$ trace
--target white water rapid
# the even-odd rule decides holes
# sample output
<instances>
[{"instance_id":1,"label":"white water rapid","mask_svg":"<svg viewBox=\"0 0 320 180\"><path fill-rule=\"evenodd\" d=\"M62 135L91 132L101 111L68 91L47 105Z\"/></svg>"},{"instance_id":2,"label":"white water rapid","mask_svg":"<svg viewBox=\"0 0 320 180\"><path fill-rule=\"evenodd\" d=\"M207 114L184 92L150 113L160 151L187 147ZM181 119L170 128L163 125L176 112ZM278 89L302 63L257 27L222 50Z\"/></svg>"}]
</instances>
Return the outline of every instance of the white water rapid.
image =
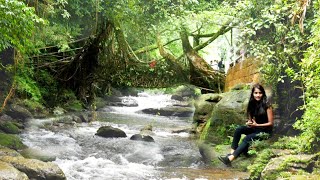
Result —
<instances>
[{"instance_id":1,"label":"white water rapid","mask_svg":"<svg viewBox=\"0 0 320 180\"><path fill-rule=\"evenodd\" d=\"M24 143L31 148L39 152L55 157L55 162L62 169L68 180L132 180L155 179L189 179L185 169L197 169L203 165L197 146L188 133L184 132L180 133L172 133L176 129L183 129L191 127L192 117L183 118L158 116L154 115L137 114L136 111L146 108L157 108L169 106L176 102L170 99L170 95L141 93L138 97L129 97L138 103L138 107L107 107L102 111L97 112L97 117L100 121L95 121L91 123L79 123L72 125L62 125L49 128L54 118L40 119L31 119L27 130L21 135ZM127 138L105 138L94 135L100 126L109 125L122 130L127 134ZM156 142L146 142L129 140L133 134L138 134L142 128L147 125L152 125L154 134L152 136ZM202 179L201 175L197 175L195 179Z\"/></svg>"}]
</instances>

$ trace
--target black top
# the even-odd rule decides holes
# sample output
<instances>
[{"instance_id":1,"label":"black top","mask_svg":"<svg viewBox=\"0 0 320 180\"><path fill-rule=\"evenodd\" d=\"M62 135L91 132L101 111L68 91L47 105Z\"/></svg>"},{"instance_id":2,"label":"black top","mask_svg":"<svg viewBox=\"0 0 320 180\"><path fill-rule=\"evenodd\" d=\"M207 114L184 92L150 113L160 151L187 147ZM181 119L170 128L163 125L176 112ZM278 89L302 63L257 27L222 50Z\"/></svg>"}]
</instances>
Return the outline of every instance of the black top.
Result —
<instances>
[{"instance_id":1,"label":"black top","mask_svg":"<svg viewBox=\"0 0 320 180\"><path fill-rule=\"evenodd\" d=\"M270 103L267 103L266 107L263 107L262 104L258 104L255 109L253 113L253 117L255 120L257 124L261 124L268 123L268 120L267 109L272 106L271 105ZM272 127L273 126L267 126L269 127L259 127L257 128L270 129L271 131Z\"/></svg>"}]
</instances>

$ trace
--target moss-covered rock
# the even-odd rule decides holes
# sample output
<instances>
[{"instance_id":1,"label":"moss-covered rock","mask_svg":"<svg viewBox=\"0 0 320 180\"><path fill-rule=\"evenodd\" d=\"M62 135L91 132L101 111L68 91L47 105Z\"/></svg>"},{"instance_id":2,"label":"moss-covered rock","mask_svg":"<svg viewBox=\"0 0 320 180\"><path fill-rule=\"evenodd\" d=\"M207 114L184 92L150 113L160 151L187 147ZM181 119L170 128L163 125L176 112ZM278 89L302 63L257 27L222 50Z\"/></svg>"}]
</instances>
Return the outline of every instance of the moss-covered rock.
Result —
<instances>
[{"instance_id":1,"label":"moss-covered rock","mask_svg":"<svg viewBox=\"0 0 320 180\"><path fill-rule=\"evenodd\" d=\"M233 135L236 125L241 124L242 124L246 121L244 121L245 118L243 113L238 112L233 109L227 109L223 108L215 107L212 113L212 116L210 120L210 123L206 125L205 130L202 132L205 133L200 136L203 138L201 139L214 144L221 144L225 142L226 143L230 142L230 138Z\"/></svg>"},{"instance_id":2,"label":"moss-covered rock","mask_svg":"<svg viewBox=\"0 0 320 180\"><path fill-rule=\"evenodd\" d=\"M228 92L218 95L212 97L212 102L218 101L213 107L211 112L210 117L202 131L200 138L206 142L216 144L221 144L230 142L230 137L232 136L237 125L244 124L246 116L245 115L248 99L250 94L250 90L243 89L245 90L241 90ZM201 115L201 111L205 112L209 110L204 104L201 109L201 106L196 107L196 112Z\"/></svg>"},{"instance_id":3,"label":"moss-covered rock","mask_svg":"<svg viewBox=\"0 0 320 180\"><path fill-rule=\"evenodd\" d=\"M218 94L203 94L196 99L194 103L195 109L194 120L196 121L198 120L200 115L210 115L212 111L214 106L220 101L222 97Z\"/></svg>"},{"instance_id":4,"label":"moss-covered rock","mask_svg":"<svg viewBox=\"0 0 320 180\"><path fill-rule=\"evenodd\" d=\"M84 107L82 102L78 100L74 100L72 101L71 101L66 104L65 104L64 108L68 111L73 112L78 112L82 110L83 108Z\"/></svg>"},{"instance_id":5,"label":"moss-covered rock","mask_svg":"<svg viewBox=\"0 0 320 180\"><path fill-rule=\"evenodd\" d=\"M0 179L3 180L29 180L28 176L25 173L21 172L15 168L10 164L5 162L0 161Z\"/></svg>"},{"instance_id":6,"label":"moss-covered rock","mask_svg":"<svg viewBox=\"0 0 320 180\"><path fill-rule=\"evenodd\" d=\"M14 119L23 121L27 119L27 118L31 118L32 116L31 112L25 107L18 104L13 104L9 105L5 110L5 113Z\"/></svg>"},{"instance_id":7,"label":"moss-covered rock","mask_svg":"<svg viewBox=\"0 0 320 180\"><path fill-rule=\"evenodd\" d=\"M256 180L261 179L261 172L263 171L270 160L271 158L275 157L275 156L274 152L270 149L266 149L260 152L259 153L253 164L252 163L249 167L248 165L248 170L250 173L250 179L252 179Z\"/></svg>"},{"instance_id":8,"label":"moss-covered rock","mask_svg":"<svg viewBox=\"0 0 320 180\"><path fill-rule=\"evenodd\" d=\"M14 135L7 134L3 133L0 133L0 145L3 146L13 149L17 150L26 148L26 146L21 142L20 138Z\"/></svg>"},{"instance_id":9,"label":"moss-covered rock","mask_svg":"<svg viewBox=\"0 0 320 180\"><path fill-rule=\"evenodd\" d=\"M126 133L120 129L118 128L114 128L110 126L104 126L100 127L95 135L96 135L107 138L112 138L127 137Z\"/></svg>"},{"instance_id":10,"label":"moss-covered rock","mask_svg":"<svg viewBox=\"0 0 320 180\"><path fill-rule=\"evenodd\" d=\"M297 155L286 155L278 157L276 157L270 160L264 169L261 174L261 179L276 180L278 177L280 173L282 176L290 177L296 175L311 175L312 172L317 163L316 163L319 159L319 155L315 154L301 154Z\"/></svg>"},{"instance_id":11,"label":"moss-covered rock","mask_svg":"<svg viewBox=\"0 0 320 180\"><path fill-rule=\"evenodd\" d=\"M49 162L44 162L34 159L28 159L21 157L23 156L17 157L5 156L1 156L0 159L2 161L10 164L20 171L25 173L30 179L43 180L41 179L52 180L65 180L66 178L63 172L56 164Z\"/></svg>"},{"instance_id":12,"label":"moss-covered rock","mask_svg":"<svg viewBox=\"0 0 320 180\"><path fill-rule=\"evenodd\" d=\"M204 94L199 96L194 102L195 112L194 111L193 121L196 125L197 126L195 131L198 133L201 133L206 123L210 118L212 113L212 111L215 105L221 100L222 96L221 96L218 94L214 94L208 93L210 94Z\"/></svg>"},{"instance_id":13,"label":"moss-covered rock","mask_svg":"<svg viewBox=\"0 0 320 180\"><path fill-rule=\"evenodd\" d=\"M8 121L4 122L0 122L0 130L6 133L13 134L17 134L21 132L21 131L17 125L16 123Z\"/></svg>"},{"instance_id":14,"label":"moss-covered rock","mask_svg":"<svg viewBox=\"0 0 320 180\"><path fill-rule=\"evenodd\" d=\"M6 147L0 146L0 156L11 156L15 157L20 156L22 155L20 154L16 151L12 149Z\"/></svg>"}]
</instances>

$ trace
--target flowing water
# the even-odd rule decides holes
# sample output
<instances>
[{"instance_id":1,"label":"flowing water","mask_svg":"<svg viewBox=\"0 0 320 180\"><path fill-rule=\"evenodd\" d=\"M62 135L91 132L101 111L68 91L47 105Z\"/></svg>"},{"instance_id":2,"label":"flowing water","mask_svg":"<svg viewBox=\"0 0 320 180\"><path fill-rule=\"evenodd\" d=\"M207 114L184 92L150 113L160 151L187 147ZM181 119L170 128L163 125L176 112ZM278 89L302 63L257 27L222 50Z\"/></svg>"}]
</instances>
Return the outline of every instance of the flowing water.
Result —
<instances>
[{"instance_id":1,"label":"flowing water","mask_svg":"<svg viewBox=\"0 0 320 180\"><path fill-rule=\"evenodd\" d=\"M62 169L68 180L120 180L125 179L132 180L155 179L236 179L224 170L208 169L202 161L198 148L193 138L187 132L177 133L173 133L173 130L191 128L192 117L185 118L156 116L136 113L139 110L146 108L156 108L163 107L177 103L170 99L169 95L141 93L139 97L130 97L138 101L139 107L107 107L102 111L97 112L97 121L90 123L78 123L71 126L64 125L50 130L43 125L55 120L54 118L40 119L31 119L27 130L22 134L23 142L31 148L45 153L56 158L54 162ZM127 134L128 138L105 138L94 135L98 128L105 125L109 125L122 130ZM131 136L139 133L142 128L147 125L152 125L154 142L146 142L129 140Z\"/></svg>"}]
</instances>

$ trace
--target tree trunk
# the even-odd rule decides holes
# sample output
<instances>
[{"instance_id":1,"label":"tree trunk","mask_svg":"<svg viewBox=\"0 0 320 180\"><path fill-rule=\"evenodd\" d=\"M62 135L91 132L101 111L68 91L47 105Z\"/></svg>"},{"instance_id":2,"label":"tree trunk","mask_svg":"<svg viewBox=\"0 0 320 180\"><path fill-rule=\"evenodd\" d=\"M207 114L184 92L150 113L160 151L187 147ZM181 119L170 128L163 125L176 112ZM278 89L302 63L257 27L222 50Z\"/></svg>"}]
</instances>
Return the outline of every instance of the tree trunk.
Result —
<instances>
[{"instance_id":1,"label":"tree trunk","mask_svg":"<svg viewBox=\"0 0 320 180\"><path fill-rule=\"evenodd\" d=\"M224 74L221 73L212 69L212 68L191 46L188 38L188 34L184 29L180 34L182 42L183 49L186 56L190 64L190 82L195 85L198 86L211 89L217 91L215 92L219 92L222 87L221 87L224 83L225 78Z\"/></svg>"},{"instance_id":2,"label":"tree trunk","mask_svg":"<svg viewBox=\"0 0 320 180\"><path fill-rule=\"evenodd\" d=\"M183 70L183 66L177 62L175 56L171 54L166 51L162 43L161 44L161 39L158 34L157 37L157 43L159 50L160 54L167 62L170 66L172 70L173 69L179 77L185 80L187 80L187 75L185 71Z\"/></svg>"}]
</instances>

